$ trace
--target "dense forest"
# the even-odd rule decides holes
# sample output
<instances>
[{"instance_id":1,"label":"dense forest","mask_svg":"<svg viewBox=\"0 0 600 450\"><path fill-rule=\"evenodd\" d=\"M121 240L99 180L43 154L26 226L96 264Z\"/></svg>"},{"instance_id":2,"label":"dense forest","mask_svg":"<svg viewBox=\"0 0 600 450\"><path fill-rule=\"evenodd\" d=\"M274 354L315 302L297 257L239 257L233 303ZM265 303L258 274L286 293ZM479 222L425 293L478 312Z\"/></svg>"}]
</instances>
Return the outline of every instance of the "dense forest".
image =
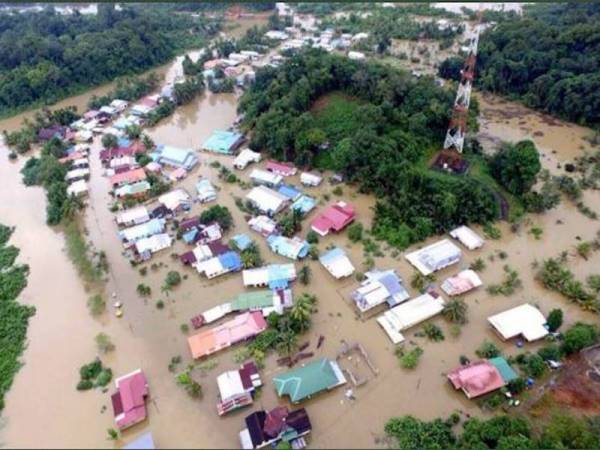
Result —
<instances>
[{"instance_id":1,"label":"dense forest","mask_svg":"<svg viewBox=\"0 0 600 450\"><path fill-rule=\"evenodd\" d=\"M478 72L476 81L477 87L520 100L529 106L575 122L591 126L600 126L600 3L562 3L530 5L526 7L523 17L501 23L481 35L478 57Z\"/></svg>"},{"instance_id":2,"label":"dense forest","mask_svg":"<svg viewBox=\"0 0 600 450\"><path fill-rule=\"evenodd\" d=\"M316 50L308 50L290 59L279 69L266 68L257 72L256 82L240 100L240 110L244 115L244 126L253 129L251 147L268 152L273 157L306 166L339 170L352 182L358 183L362 191L375 193L381 200L377 204L373 232L398 247L404 247L435 233L466 222L487 222L497 217L498 209L494 193L479 180L471 177L455 177L432 171L427 166L432 148L436 148L443 139L454 94L436 86L431 78L415 79L407 73L373 63L366 64ZM315 103L328 103L327 95L338 91L337 107L325 115L311 111ZM339 101L340 93L347 99ZM478 113L475 105L471 114Z\"/></svg>"},{"instance_id":3,"label":"dense forest","mask_svg":"<svg viewBox=\"0 0 600 450\"><path fill-rule=\"evenodd\" d=\"M98 3L98 15L59 15L51 5L41 12L13 13L0 13L0 114L5 114L35 104L52 102L77 90L111 80L118 76L138 73L170 59L180 49L200 46L205 42L205 38L214 34L220 29L220 21L183 14L176 14L167 6L124 5L121 10L116 10L114 4Z\"/></svg>"}]
</instances>

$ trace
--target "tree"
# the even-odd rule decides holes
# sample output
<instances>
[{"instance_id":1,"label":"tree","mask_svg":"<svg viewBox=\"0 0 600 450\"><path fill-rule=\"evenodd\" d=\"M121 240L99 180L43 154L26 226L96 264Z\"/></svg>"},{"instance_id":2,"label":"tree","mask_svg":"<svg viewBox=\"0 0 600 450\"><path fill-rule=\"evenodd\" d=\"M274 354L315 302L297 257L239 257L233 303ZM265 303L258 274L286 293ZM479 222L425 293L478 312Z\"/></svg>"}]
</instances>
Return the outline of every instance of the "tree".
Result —
<instances>
[{"instance_id":1,"label":"tree","mask_svg":"<svg viewBox=\"0 0 600 450\"><path fill-rule=\"evenodd\" d=\"M240 254L242 262L243 268L247 269L261 266L263 262L260 252L259 247L254 243L252 243L244 250Z\"/></svg>"},{"instance_id":2,"label":"tree","mask_svg":"<svg viewBox=\"0 0 600 450\"><path fill-rule=\"evenodd\" d=\"M305 265L299 270L298 274L298 278L300 282L304 285L309 285L312 274L310 267L306 265Z\"/></svg>"},{"instance_id":3,"label":"tree","mask_svg":"<svg viewBox=\"0 0 600 450\"><path fill-rule=\"evenodd\" d=\"M537 378L541 376L545 373L547 368L545 363L541 356L537 354L532 354L526 356L525 363L525 370L528 376L535 378Z\"/></svg>"},{"instance_id":4,"label":"tree","mask_svg":"<svg viewBox=\"0 0 600 450\"><path fill-rule=\"evenodd\" d=\"M442 78L451 79L456 81L460 80L461 76L461 72L463 68L464 64L464 59L459 57L454 57L454 56L446 59L441 63L438 69L438 75Z\"/></svg>"},{"instance_id":5,"label":"tree","mask_svg":"<svg viewBox=\"0 0 600 450\"><path fill-rule=\"evenodd\" d=\"M362 224L357 222L352 224L348 227L348 238L353 242L357 242L361 240L363 235L363 226Z\"/></svg>"},{"instance_id":6,"label":"tree","mask_svg":"<svg viewBox=\"0 0 600 450\"><path fill-rule=\"evenodd\" d=\"M600 338L600 334L597 326L578 322L564 333L563 340L561 347L562 352L568 355L579 351L584 348L592 345L598 342Z\"/></svg>"},{"instance_id":7,"label":"tree","mask_svg":"<svg viewBox=\"0 0 600 450\"><path fill-rule=\"evenodd\" d=\"M314 230L310 230L307 234L306 237L306 241L310 244L317 244L319 241L319 235Z\"/></svg>"},{"instance_id":8,"label":"tree","mask_svg":"<svg viewBox=\"0 0 600 450\"><path fill-rule=\"evenodd\" d=\"M126 136L130 139L134 140L140 138L142 131L141 127L137 125L131 125L127 127L126 126L125 132Z\"/></svg>"},{"instance_id":9,"label":"tree","mask_svg":"<svg viewBox=\"0 0 600 450\"><path fill-rule=\"evenodd\" d=\"M389 436L395 439L397 448L406 449L438 449L453 448L456 439L450 424L439 419L429 422L425 422L410 416L402 416L404 417L390 419L385 425L385 433Z\"/></svg>"},{"instance_id":10,"label":"tree","mask_svg":"<svg viewBox=\"0 0 600 450\"><path fill-rule=\"evenodd\" d=\"M152 291L150 286L140 283L139 285L138 283L136 290L138 294L139 295L143 297L148 297L150 296Z\"/></svg>"},{"instance_id":11,"label":"tree","mask_svg":"<svg viewBox=\"0 0 600 450\"><path fill-rule=\"evenodd\" d=\"M514 145L510 144L504 144L494 156L491 160L490 167L493 175L510 193L520 196L528 192L535 183L538 174L541 169L541 165L539 159L539 154L535 145L532 141L521 141Z\"/></svg>"},{"instance_id":12,"label":"tree","mask_svg":"<svg viewBox=\"0 0 600 450\"><path fill-rule=\"evenodd\" d=\"M468 306L464 300L460 298L454 298L447 301L445 308L444 306L443 314L446 319L453 323L461 324L465 324L467 321L467 316Z\"/></svg>"},{"instance_id":13,"label":"tree","mask_svg":"<svg viewBox=\"0 0 600 450\"><path fill-rule=\"evenodd\" d=\"M202 212L199 219L202 224L209 224L215 222L219 223L223 231L228 231L233 225L233 218L228 208L224 206L218 205L214 205L205 210Z\"/></svg>"},{"instance_id":14,"label":"tree","mask_svg":"<svg viewBox=\"0 0 600 450\"><path fill-rule=\"evenodd\" d=\"M107 334L103 333L100 333L96 335L95 340L98 350L102 353L107 353L114 350L115 346L110 338Z\"/></svg>"},{"instance_id":15,"label":"tree","mask_svg":"<svg viewBox=\"0 0 600 450\"><path fill-rule=\"evenodd\" d=\"M316 302L316 297L304 293L296 299L290 311L290 317L292 320L292 328L302 333L309 329L311 324L311 318L313 307Z\"/></svg>"},{"instance_id":16,"label":"tree","mask_svg":"<svg viewBox=\"0 0 600 450\"><path fill-rule=\"evenodd\" d=\"M550 332L554 332L559 329L563 322L563 313L561 309L554 309L550 311L550 312L547 318L547 324Z\"/></svg>"},{"instance_id":17,"label":"tree","mask_svg":"<svg viewBox=\"0 0 600 450\"><path fill-rule=\"evenodd\" d=\"M143 134L142 135L142 142L146 150L149 151L154 149L155 145L154 141L145 133Z\"/></svg>"},{"instance_id":18,"label":"tree","mask_svg":"<svg viewBox=\"0 0 600 450\"><path fill-rule=\"evenodd\" d=\"M476 351L477 356L488 359L495 357L502 355L500 351L495 344L491 342L486 340L480 346Z\"/></svg>"},{"instance_id":19,"label":"tree","mask_svg":"<svg viewBox=\"0 0 600 450\"><path fill-rule=\"evenodd\" d=\"M104 134L101 140L102 144L105 149L109 149L116 148L118 145L118 140L116 136L112 134L108 133Z\"/></svg>"},{"instance_id":20,"label":"tree","mask_svg":"<svg viewBox=\"0 0 600 450\"><path fill-rule=\"evenodd\" d=\"M302 212L298 209L294 208L282 218L281 218L278 224L282 234L287 237L291 237L295 234L301 230L301 223L303 216Z\"/></svg>"},{"instance_id":21,"label":"tree","mask_svg":"<svg viewBox=\"0 0 600 450\"><path fill-rule=\"evenodd\" d=\"M296 334L290 330L279 334L278 341L276 345L278 351L281 355L288 356L292 355L296 351L298 347Z\"/></svg>"},{"instance_id":22,"label":"tree","mask_svg":"<svg viewBox=\"0 0 600 450\"><path fill-rule=\"evenodd\" d=\"M540 441L540 448L571 448L575 449L592 448L597 448L600 444L600 438L597 433L592 433L584 418L580 418L562 413L555 413L549 422L544 428Z\"/></svg>"},{"instance_id":23,"label":"tree","mask_svg":"<svg viewBox=\"0 0 600 450\"><path fill-rule=\"evenodd\" d=\"M120 435L118 431L112 428L110 428L107 430L108 438L106 439L113 441L115 441L119 439L120 437Z\"/></svg>"},{"instance_id":24,"label":"tree","mask_svg":"<svg viewBox=\"0 0 600 450\"><path fill-rule=\"evenodd\" d=\"M165 285L169 287L170 288L174 287L180 284L182 279L180 273L176 271L169 271L166 276L165 281Z\"/></svg>"}]
</instances>

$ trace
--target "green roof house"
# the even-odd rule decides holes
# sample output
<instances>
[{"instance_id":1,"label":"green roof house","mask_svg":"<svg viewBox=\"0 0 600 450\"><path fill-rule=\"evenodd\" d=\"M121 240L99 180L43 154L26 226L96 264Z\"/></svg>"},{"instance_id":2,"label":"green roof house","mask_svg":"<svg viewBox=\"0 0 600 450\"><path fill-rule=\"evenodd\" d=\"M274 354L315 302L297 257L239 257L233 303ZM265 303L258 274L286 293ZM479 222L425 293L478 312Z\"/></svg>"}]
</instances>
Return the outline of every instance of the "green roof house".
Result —
<instances>
[{"instance_id":1,"label":"green roof house","mask_svg":"<svg viewBox=\"0 0 600 450\"><path fill-rule=\"evenodd\" d=\"M232 311L236 311L257 310L273 306L274 302L274 293L270 290L263 290L259 291L240 293L231 303L231 307Z\"/></svg>"},{"instance_id":2,"label":"green roof house","mask_svg":"<svg viewBox=\"0 0 600 450\"><path fill-rule=\"evenodd\" d=\"M337 362L325 358L321 358L310 363L273 378L273 382L278 396L289 395L291 403L297 403L309 398L323 391L332 389L346 383L346 380Z\"/></svg>"},{"instance_id":3,"label":"green roof house","mask_svg":"<svg viewBox=\"0 0 600 450\"><path fill-rule=\"evenodd\" d=\"M495 357L488 360L491 364L495 366L498 371L503 379L505 383L510 383L509 382L518 378L518 374L514 370L509 364L505 358L501 357Z\"/></svg>"}]
</instances>

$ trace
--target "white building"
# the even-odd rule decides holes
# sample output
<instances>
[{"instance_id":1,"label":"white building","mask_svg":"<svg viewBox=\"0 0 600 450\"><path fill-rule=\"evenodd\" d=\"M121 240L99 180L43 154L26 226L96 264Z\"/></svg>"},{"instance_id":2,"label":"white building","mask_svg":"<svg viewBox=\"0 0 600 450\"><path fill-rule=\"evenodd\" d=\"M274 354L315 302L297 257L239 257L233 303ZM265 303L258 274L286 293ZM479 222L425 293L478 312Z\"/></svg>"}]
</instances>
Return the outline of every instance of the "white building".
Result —
<instances>
[{"instance_id":1,"label":"white building","mask_svg":"<svg viewBox=\"0 0 600 450\"><path fill-rule=\"evenodd\" d=\"M449 233L451 237L457 240L463 244L466 248L470 250L474 250L480 248L484 245L484 239L477 234L477 233L467 226L463 225L453 230Z\"/></svg>"},{"instance_id":2,"label":"white building","mask_svg":"<svg viewBox=\"0 0 600 450\"><path fill-rule=\"evenodd\" d=\"M245 169L249 164L254 163L260 162L261 158L261 154L253 151L247 148L242 150L234 160L233 163L233 167L239 170Z\"/></svg>"},{"instance_id":3,"label":"white building","mask_svg":"<svg viewBox=\"0 0 600 450\"><path fill-rule=\"evenodd\" d=\"M166 233L158 234L145 238L141 239L135 243L135 247L138 254L140 254L143 258L147 259L152 254L170 247L173 243L173 239Z\"/></svg>"},{"instance_id":4,"label":"white building","mask_svg":"<svg viewBox=\"0 0 600 450\"><path fill-rule=\"evenodd\" d=\"M128 102L124 100L118 99L114 99L110 104L110 106L120 113L124 111L128 106Z\"/></svg>"},{"instance_id":5,"label":"white building","mask_svg":"<svg viewBox=\"0 0 600 450\"><path fill-rule=\"evenodd\" d=\"M204 203L216 200L217 194L215 189L210 180L206 179L200 179L196 185L198 195L198 199L200 203Z\"/></svg>"},{"instance_id":6,"label":"white building","mask_svg":"<svg viewBox=\"0 0 600 450\"><path fill-rule=\"evenodd\" d=\"M79 180L74 182L67 187L67 195L70 196L75 196L77 197L86 195L88 192L88 186L86 181L84 180Z\"/></svg>"},{"instance_id":7,"label":"white building","mask_svg":"<svg viewBox=\"0 0 600 450\"><path fill-rule=\"evenodd\" d=\"M418 324L442 312L444 308L445 303L442 297L434 293L426 293L416 298L403 303L387 311L376 320L388 335L391 341L395 344L402 343L405 339L401 332Z\"/></svg>"},{"instance_id":8,"label":"white building","mask_svg":"<svg viewBox=\"0 0 600 450\"><path fill-rule=\"evenodd\" d=\"M250 179L256 184L260 185L264 185L270 187L276 187L280 185L283 180L283 176L272 172L259 169L253 169L250 175Z\"/></svg>"},{"instance_id":9,"label":"white building","mask_svg":"<svg viewBox=\"0 0 600 450\"><path fill-rule=\"evenodd\" d=\"M442 283L440 287L447 295L452 296L460 295L479 287L483 284L480 278L475 271L468 269L448 278Z\"/></svg>"},{"instance_id":10,"label":"white building","mask_svg":"<svg viewBox=\"0 0 600 450\"><path fill-rule=\"evenodd\" d=\"M149 221L150 217L147 208L144 206L139 206L132 209L127 210L119 212L116 216L116 221L118 225L125 226L130 226L143 223Z\"/></svg>"},{"instance_id":11,"label":"white building","mask_svg":"<svg viewBox=\"0 0 600 450\"><path fill-rule=\"evenodd\" d=\"M365 273L365 279L356 290L352 292L351 297L354 301L358 310L363 314L385 303L393 307L405 301L411 297L403 285L401 279L393 269L382 271L376 270Z\"/></svg>"},{"instance_id":12,"label":"white building","mask_svg":"<svg viewBox=\"0 0 600 450\"><path fill-rule=\"evenodd\" d=\"M260 211L269 215L275 215L286 207L289 201L289 198L265 186L257 186L250 191L245 197Z\"/></svg>"},{"instance_id":13,"label":"white building","mask_svg":"<svg viewBox=\"0 0 600 450\"><path fill-rule=\"evenodd\" d=\"M349 51L348 54L348 58L352 60L363 60L366 58L364 53L355 51Z\"/></svg>"},{"instance_id":14,"label":"white building","mask_svg":"<svg viewBox=\"0 0 600 450\"><path fill-rule=\"evenodd\" d=\"M266 237L272 234L276 231L277 227L277 223L272 219L264 215L253 217L248 221L248 224L252 230L256 231L264 237Z\"/></svg>"},{"instance_id":15,"label":"white building","mask_svg":"<svg viewBox=\"0 0 600 450\"><path fill-rule=\"evenodd\" d=\"M319 185L322 181L322 177L317 175L306 172L302 172L300 176L300 180L303 185L307 186L311 186L315 187Z\"/></svg>"},{"instance_id":16,"label":"white building","mask_svg":"<svg viewBox=\"0 0 600 450\"><path fill-rule=\"evenodd\" d=\"M428 275L434 272L456 263L460 260L462 254L461 250L448 239L444 239L421 249L405 255L405 258L424 275Z\"/></svg>"},{"instance_id":17,"label":"white building","mask_svg":"<svg viewBox=\"0 0 600 450\"><path fill-rule=\"evenodd\" d=\"M353 273L355 269L345 252L340 247L336 247L319 256L319 261L334 278L338 279L348 277Z\"/></svg>"},{"instance_id":18,"label":"white building","mask_svg":"<svg viewBox=\"0 0 600 450\"><path fill-rule=\"evenodd\" d=\"M523 338L529 342L544 338L548 333L546 326L546 319L542 313L535 307L527 303L489 317L488 321L504 341L519 336L523 336Z\"/></svg>"},{"instance_id":19,"label":"white building","mask_svg":"<svg viewBox=\"0 0 600 450\"><path fill-rule=\"evenodd\" d=\"M89 168L77 168L79 169L75 169L71 170L66 174L65 179L70 182L89 178L90 174L90 172Z\"/></svg>"},{"instance_id":20,"label":"white building","mask_svg":"<svg viewBox=\"0 0 600 450\"><path fill-rule=\"evenodd\" d=\"M178 188L160 196L157 201L168 209L173 212L183 209L189 208L191 205L191 201L190 196L183 188Z\"/></svg>"},{"instance_id":21,"label":"white building","mask_svg":"<svg viewBox=\"0 0 600 450\"><path fill-rule=\"evenodd\" d=\"M286 288L288 283L296 279L296 271L294 263L288 264L273 264L257 268L244 270L242 273L243 283L245 287L260 287L267 286L281 289Z\"/></svg>"},{"instance_id":22,"label":"white building","mask_svg":"<svg viewBox=\"0 0 600 450\"><path fill-rule=\"evenodd\" d=\"M285 40L289 37L287 33L281 31L275 30L271 30L267 32L266 31L265 35L268 39L277 40Z\"/></svg>"}]
</instances>

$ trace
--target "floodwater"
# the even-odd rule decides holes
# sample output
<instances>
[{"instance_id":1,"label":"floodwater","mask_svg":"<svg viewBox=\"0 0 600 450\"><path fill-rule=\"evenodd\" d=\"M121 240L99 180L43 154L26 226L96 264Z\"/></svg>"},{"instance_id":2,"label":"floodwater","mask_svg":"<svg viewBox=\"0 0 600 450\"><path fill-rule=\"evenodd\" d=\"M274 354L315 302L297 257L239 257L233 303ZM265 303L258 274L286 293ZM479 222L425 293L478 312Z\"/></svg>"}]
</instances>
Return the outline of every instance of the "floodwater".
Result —
<instances>
[{"instance_id":1,"label":"floodwater","mask_svg":"<svg viewBox=\"0 0 600 450\"><path fill-rule=\"evenodd\" d=\"M99 143L96 139L91 154L90 202L84 219L89 238L97 249L106 251L110 265L106 291L124 304L124 318L114 318L112 305L100 320L92 319L85 305L88 295L64 251L63 234L46 226L44 191L22 186L18 169L25 159L9 164L5 147L0 148L0 177L8 188L0 191L0 221L18 226L12 242L21 248L20 261L31 265L31 275L21 300L39 308L30 325L24 363L6 400L0 442L9 447L119 447L150 429L159 448L236 448L245 415L258 408L270 409L285 402L276 398L270 378L280 371L272 355L261 374L266 387L253 406L219 419L216 413L216 375L237 365L232 359L237 348L226 350L209 359L219 364L212 370L195 369L193 375L203 386L204 398L192 401L175 382L167 367L173 355L183 356L182 371L190 361L185 335L179 327L193 316L244 291L240 274L232 274L207 282L191 269L182 267L171 255L186 250L182 242L152 258L152 262L163 266L143 276L123 256L109 204L109 186L98 161ZM473 403L451 389L443 374L458 365L459 355L471 356L484 339L493 340L509 354L518 351L512 343L501 344L485 322L488 316L524 302L537 303L544 313L557 306L564 309L567 324L580 320L597 321L597 316L584 312L556 294L545 290L534 280L531 262L569 250L573 253L577 235L586 241L593 238L600 225L577 212L567 201L558 208L542 216L531 215L531 223L515 234L501 223L503 239L487 242L482 251L466 252L462 263L438 273L436 284L480 256L488 263L481 277L486 285L500 281L504 263L518 270L524 286L511 297L490 297L483 289L466 295L470 318L457 339L450 336L448 324L441 318L433 319L446 333L446 340L436 344L414 335L419 326L406 333L409 349L413 342L425 349L419 365L413 372L400 369L389 340L373 319L358 320L347 298L357 284L353 278L336 282L317 262L309 261L313 276L310 286L293 285L296 296L304 291L316 294L319 300L312 330L299 341L308 341L316 356L334 357L342 340L361 342L380 371L376 378L355 358L341 363L372 379L355 391L356 401L345 400L342 388L305 402L314 430L310 445L317 448L354 448L382 446L384 421L395 415L410 414L426 419L446 415L458 409L476 415L485 414ZM125 432L121 441L113 443L106 439L106 429L113 426L109 393L75 391L79 366L92 360L97 354L92 337L102 331L111 336L118 349L102 359L117 376L140 367L146 372L150 386L149 419ZM482 102L482 132L498 140L531 138L557 161L566 162L582 152L588 129L557 121L548 125L538 115L516 104L492 98ZM159 143L197 148L213 128L227 128L235 117L235 96L206 94L148 132ZM270 263L288 261L270 252L262 238L249 230L233 199L246 193L237 185L222 183L209 163L215 159L230 167L232 158L201 153L201 165L180 184L193 194L197 176L208 176L220 189L217 202L230 208L236 225L230 234L247 233L259 243L264 260ZM344 185L342 198L356 204L359 221L369 227L374 199ZM345 248L358 271L363 269L363 250L342 234L321 239L320 250L334 243ZM396 268L408 285L413 271L401 254L393 258L385 243L380 245L386 256L375 259L378 269ZM600 252L587 261L572 255L569 265L582 280L600 266ZM168 270L176 270L189 277L167 297L160 289ZM326 182L319 188L305 189L326 204L337 199ZM152 296L146 301L135 293L139 282L151 286ZM600 211L600 194L586 193L589 205ZM545 230L539 242L527 233L532 224ZM517 116L506 120L502 112L518 108ZM326 336L323 346L316 351L318 335ZM163 311L154 306L159 298L166 302ZM191 214L197 214L208 206L195 205ZM500 249L509 255L503 261L498 255ZM287 181L299 185L298 176ZM328 203L323 197L326 192L332 195ZM306 220L301 235L309 231ZM240 175L246 180L250 167Z\"/></svg>"}]
</instances>

